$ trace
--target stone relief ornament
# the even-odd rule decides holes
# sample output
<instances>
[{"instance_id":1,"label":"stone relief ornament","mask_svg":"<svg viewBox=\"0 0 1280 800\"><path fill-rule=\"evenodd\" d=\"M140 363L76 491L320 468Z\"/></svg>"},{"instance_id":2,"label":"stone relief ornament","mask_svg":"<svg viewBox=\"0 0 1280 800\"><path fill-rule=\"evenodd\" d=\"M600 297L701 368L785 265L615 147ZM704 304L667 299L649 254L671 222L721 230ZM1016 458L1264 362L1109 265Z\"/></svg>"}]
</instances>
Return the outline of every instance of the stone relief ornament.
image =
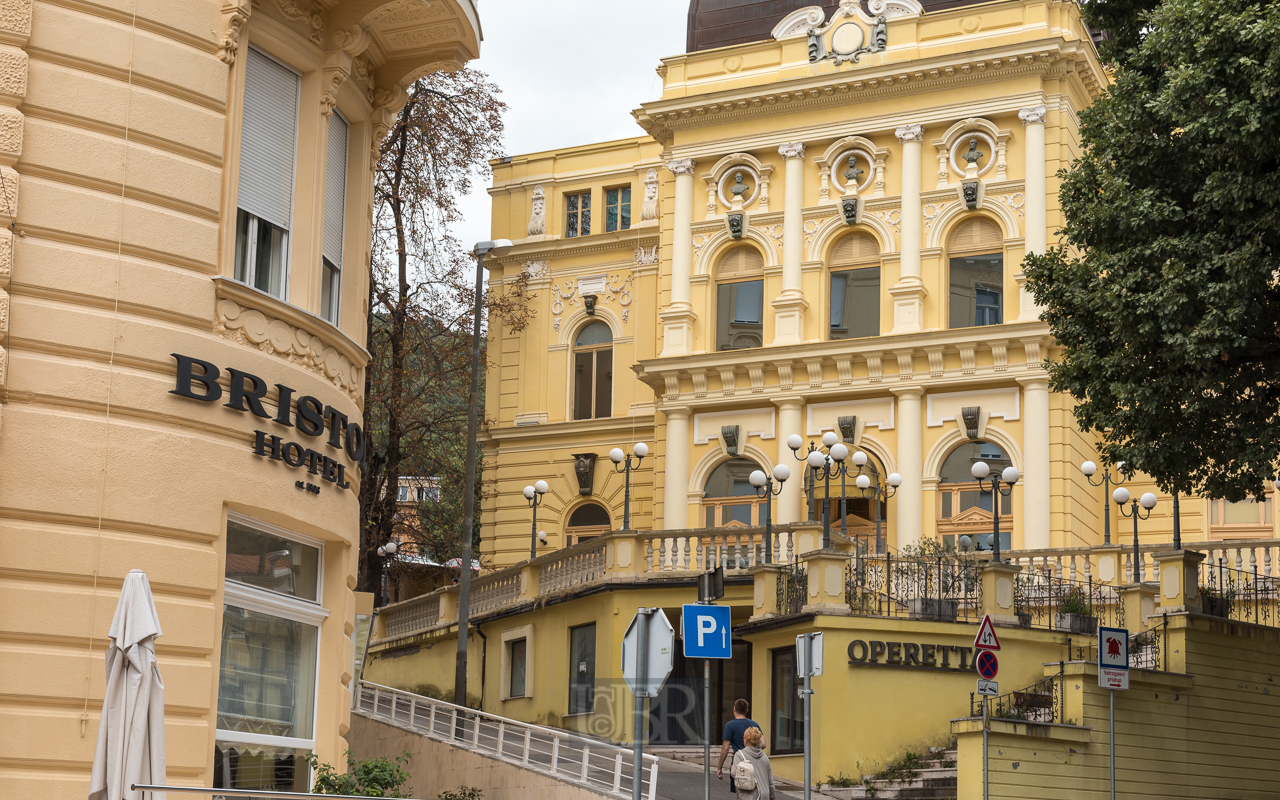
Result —
<instances>
[{"instance_id":1,"label":"stone relief ornament","mask_svg":"<svg viewBox=\"0 0 1280 800\"><path fill-rule=\"evenodd\" d=\"M543 278L549 275L549 261L543 260L534 260L532 261L525 261L523 269L528 278L533 279Z\"/></svg>"},{"instance_id":2,"label":"stone relief ornament","mask_svg":"<svg viewBox=\"0 0 1280 800\"><path fill-rule=\"evenodd\" d=\"M880 210L869 212L882 220L890 227L894 230L895 234L901 236L901 210L896 209Z\"/></svg>"},{"instance_id":3,"label":"stone relief ornament","mask_svg":"<svg viewBox=\"0 0 1280 800\"><path fill-rule=\"evenodd\" d=\"M584 497L592 494L597 453L581 453L573 454L575 474L579 485L579 494Z\"/></svg>"},{"instance_id":4,"label":"stone relief ornament","mask_svg":"<svg viewBox=\"0 0 1280 800\"><path fill-rule=\"evenodd\" d=\"M642 246L638 246L635 251L635 262L637 266L641 266L657 264L659 260L658 253L659 246L655 245L647 250Z\"/></svg>"},{"instance_id":5,"label":"stone relief ornament","mask_svg":"<svg viewBox=\"0 0 1280 800\"><path fill-rule=\"evenodd\" d=\"M299 365L326 379L345 392L354 400L358 400L363 390L363 369L318 336L254 309L243 307L233 300L224 298L218 301L215 332L223 338L258 348L264 352L280 356L290 363Z\"/></svg>"},{"instance_id":6,"label":"stone relief ornament","mask_svg":"<svg viewBox=\"0 0 1280 800\"><path fill-rule=\"evenodd\" d=\"M962 157L966 164L964 173L966 178L976 178L978 175L978 169L977 162L986 155L978 150L977 139L971 137L968 141L967 149Z\"/></svg>"},{"instance_id":7,"label":"stone relief ornament","mask_svg":"<svg viewBox=\"0 0 1280 800\"><path fill-rule=\"evenodd\" d=\"M690 175L694 174L694 161L691 159L680 159L678 160L673 160L667 163L667 167L674 175Z\"/></svg>"},{"instance_id":8,"label":"stone relief ornament","mask_svg":"<svg viewBox=\"0 0 1280 800\"><path fill-rule=\"evenodd\" d=\"M728 229L733 239L741 239L743 234L744 221L743 220L744 215L741 213L730 213L728 216Z\"/></svg>"},{"instance_id":9,"label":"stone relief ornament","mask_svg":"<svg viewBox=\"0 0 1280 800\"><path fill-rule=\"evenodd\" d=\"M979 181L964 181L961 186L964 200L966 207L972 210L977 209L979 189Z\"/></svg>"},{"instance_id":10,"label":"stone relief ornament","mask_svg":"<svg viewBox=\"0 0 1280 800\"><path fill-rule=\"evenodd\" d=\"M629 273L615 273L580 280L571 278L560 283L552 283L550 289L552 300L553 327L558 333L566 307L578 306L580 302L585 302L585 297L589 294L596 299L592 302L591 314L601 305L608 305L615 302L621 307L621 317L624 324L629 320L629 307L632 302L633 276Z\"/></svg>"},{"instance_id":11,"label":"stone relief ornament","mask_svg":"<svg viewBox=\"0 0 1280 800\"><path fill-rule=\"evenodd\" d=\"M1019 117L1025 126L1032 124L1045 124L1047 115L1047 109L1045 105L1041 105L1033 107L1027 108L1019 110Z\"/></svg>"},{"instance_id":12,"label":"stone relief ornament","mask_svg":"<svg viewBox=\"0 0 1280 800\"><path fill-rule=\"evenodd\" d=\"M546 231L545 212L545 194L542 185L535 185L532 197L532 210L527 232L529 236L536 236L545 235Z\"/></svg>"},{"instance_id":13,"label":"stone relief ornament","mask_svg":"<svg viewBox=\"0 0 1280 800\"><path fill-rule=\"evenodd\" d=\"M981 407L977 406L962 407L961 414L963 424L967 437L972 440L977 440L979 432L979 423L981 415Z\"/></svg>"},{"instance_id":14,"label":"stone relief ornament","mask_svg":"<svg viewBox=\"0 0 1280 800\"><path fill-rule=\"evenodd\" d=\"M727 455L734 456L739 455L740 449L740 425L728 425L721 427L721 434Z\"/></svg>"},{"instance_id":15,"label":"stone relief ornament","mask_svg":"<svg viewBox=\"0 0 1280 800\"><path fill-rule=\"evenodd\" d=\"M857 196L859 176L865 171L857 167L857 154L850 154L848 158L848 167L844 170L843 175L847 189L847 194L841 199L841 209L847 225L852 225L858 223L859 200Z\"/></svg>"},{"instance_id":16,"label":"stone relief ornament","mask_svg":"<svg viewBox=\"0 0 1280 800\"><path fill-rule=\"evenodd\" d=\"M658 220L658 178L656 169L651 168L647 171L644 183L644 195L640 218L641 222L654 221Z\"/></svg>"},{"instance_id":17,"label":"stone relief ornament","mask_svg":"<svg viewBox=\"0 0 1280 800\"><path fill-rule=\"evenodd\" d=\"M922 142L924 132L923 125L911 125L898 127L895 131L896 138L902 143L913 142Z\"/></svg>"},{"instance_id":18,"label":"stone relief ornament","mask_svg":"<svg viewBox=\"0 0 1280 800\"><path fill-rule=\"evenodd\" d=\"M803 159L805 156L806 148L803 142L791 142L781 145L778 149L779 154L785 159Z\"/></svg>"}]
</instances>

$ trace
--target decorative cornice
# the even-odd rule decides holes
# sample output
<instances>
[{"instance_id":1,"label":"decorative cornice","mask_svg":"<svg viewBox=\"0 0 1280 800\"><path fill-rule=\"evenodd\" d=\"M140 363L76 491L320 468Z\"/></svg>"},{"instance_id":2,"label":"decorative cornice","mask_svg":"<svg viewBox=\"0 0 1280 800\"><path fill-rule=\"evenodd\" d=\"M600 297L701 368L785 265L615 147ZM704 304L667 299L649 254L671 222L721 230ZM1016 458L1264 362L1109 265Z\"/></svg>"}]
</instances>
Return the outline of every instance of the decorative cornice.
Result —
<instances>
[{"instance_id":1,"label":"decorative cornice","mask_svg":"<svg viewBox=\"0 0 1280 800\"><path fill-rule=\"evenodd\" d=\"M500 258L486 257L486 266L491 268L504 267L512 264L521 265L527 260L556 258L612 252L616 252L619 262L629 260L632 252L638 247L658 245L660 238L660 230L652 225L642 228L634 227L626 230L582 237L545 239L534 241L520 240Z\"/></svg>"},{"instance_id":2,"label":"decorative cornice","mask_svg":"<svg viewBox=\"0 0 1280 800\"><path fill-rule=\"evenodd\" d=\"M322 45L323 20L320 11L324 7L319 3L306 0L275 0L276 5L284 17L289 21L304 23L310 30L309 38L317 45Z\"/></svg>"},{"instance_id":3,"label":"decorative cornice","mask_svg":"<svg viewBox=\"0 0 1280 800\"><path fill-rule=\"evenodd\" d=\"M370 359L367 351L325 320L235 281L220 276L215 278L216 308L214 329L220 336L284 358L288 362L305 368L325 378L344 391L358 404L362 404L364 381L363 369Z\"/></svg>"},{"instance_id":4,"label":"decorative cornice","mask_svg":"<svg viewBox=\"0 0 1280 800\"><path fill-rule=\"evenodd\" d=\"M964 57L944 56L922 59L906 64L893 64L724 91L658 101L647 104L632 112L640 126L659 142L670 145L675 131L765 116L843 105L868 99L950 88L1033 74L1064 78L1078 71L1081 82L1093 98L1101 93L1104 74L1091 56L1091 43L1048 38L1014 47L1004 46L963 53Z\"/></svg>"}]
</instances>

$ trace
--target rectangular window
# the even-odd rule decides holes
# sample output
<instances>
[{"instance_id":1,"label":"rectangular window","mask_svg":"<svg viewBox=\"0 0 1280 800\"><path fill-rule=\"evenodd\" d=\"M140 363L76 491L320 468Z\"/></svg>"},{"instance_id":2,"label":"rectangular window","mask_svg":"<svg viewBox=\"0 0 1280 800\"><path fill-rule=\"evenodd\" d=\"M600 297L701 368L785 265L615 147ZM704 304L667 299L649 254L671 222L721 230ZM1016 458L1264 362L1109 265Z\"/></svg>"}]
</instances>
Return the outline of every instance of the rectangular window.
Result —
<instances>
[{"instance_id":1,"label":"rectangular window","mask_svg":"<svg viewBox=\"0 0 1280 800\"><path fill-rule=\"evenodd\" d=\"M589 235L591 219L591 192L585 192L566 195L567 212L566 227L566 237L570 238Z\"/></svg>"},{"instance_id":2,"label":"rectangular window","mask_svg":"<svg viewBox=\"0 0 1280 800\"><path fill-rule=\"evenodd\" d=\"M596 636L595 623L570 629L569 714L594 712L595 682L595 644Z\"/></svg>"},{"instance_id":3,"label":"rectangular window","mask_svg":"<svg viewBox=\"0 0 1280 800\"><path fill-rule=\"evenodd\" d=\"M574 419L606 418L612 416L612 348L578 352L574 354Z\"/></svg>"},{"instance_id":4,"label":"rectangular window","mask_svg":"<svg viewBox=\"0 0 1280 800\"><path fill-rule=\"evenodd\" d=\"M623 188L607 189L606 194L606 217L605 228L606 232L612 232L620 230L626 230L630 229L631 213L631 187L621 187Z\"/></svg>"},{"instance_id":5,"label":"rectangular window","mask_svg":"<svg viewBox=\"0 0 1280 800\"><path fill-rule=\"evenodd\" d=\"M831 272L831 295L830 340L867 337L879 335L880 289L880 271L877 267Z\"/></svg>"},{"instance_id":6,"label":"rectangular window","mask_svg":"<svg viewBox=\"0 0 1280 800\"><path fill-rule=\"evenodd\" d=\"M334 325L338 325L341 293L341 273L343 258L348 138L349 125L335 109L329 117L326 162L324 212L324 231L322 245L322 257L321 316Z\"/></svg>"},{"instance_id":7,"label":"rectangular window","mask_svg":"<svg viewBox=\"0 0 1280 800\"><path fill-rule=\"evenodd\" d=\"M219 730L295 739L313 740L316 681L318 628L295 620L230 605L224 607L216 726Z\"/></svg>"},{"instance_id":8,"label":"rectangular window","mask_svg":"<svg viewBox=\"0 0 1280 800\"><path fill-rule=\"evenodd\" d=\"M804 744L803 707L797 693L800 686L797 670L794 648L784 648L771 651L772 661L771 691L772 699L772 753L777 754L803 752Z\"/></svg>"},{"instance_id":9,"label":"rectangular window","mask_svg":"<svg viewBox=\"0 0 1280 800\"><path fill-rule=\"evenodd\" d=\"M306 793L311 790L309 768L306 759L309 750L257 744L250 745L216 740L215 749L213 788Z\"/></svg>"},{"instance_id":10,"label":"rectangular window","mask_svg":"<svg viewBox=\"0 0 1280 800\"><path fill-rule=\"evenodd\" d=\"M717 349L721 351L763 347L763 280L721 284L717 288Z\"/></svg>"},{"instance_id":11,"label":"rectangular window","mask_svg":"<svg viewBox=\"0 0 1280 800\"><path fill-rule=\"evenodd\" d=\"M1251 497L1234 503L1219 499L1210 500L1210 525L1233 526L1262 526L1271 527L1273 522L1272 498L1269 493L1261 504Z\"/></svg>"},{"instance_id":12,"label":"rectangular window","mask_svg":"<svg viewBox=\"0 0 1280 800\"><path fill-rule=\"evenodd\" d=\"M227 579L266 590L314 602L318 600L319 548L284 539L233 521L228 521L225 575Z\"/></svg>"},{"instance_id":13,"label":"rectangular window","mask_svg":"<svg viewBox=\"0 0 1280 800\"><path fill-rule=\"evenodd\" d=\"M998 254L963 256L950 259L950 328L958 328L1001 324L1003 320L1002 306L1003 288L1003 255Z\"/></svg>"},{"instance_id":14,"label":"rectangular window","mask_svg":"<svg viewBox=\"0 0 1280 800\"><path fill-rule=\"evenodd\" d=\"M508 697L515 698L526 696L526 643L527 639L518 639L508 643L509 651L508 655L510 668L510 679L508 691Z\"/></svg>"},{"instance_id":15,"label":"rectangular window","mask_svg":"<svg viewBox=\"0 0 1280 800\"><path fill-rule=\"evenodd\" d=\"M291 220L297 140L299 77L297 73L254 48L249 48L246 64L238 185L237 237L235 275L236 279L275 297L285 298L287 290L287 249Z\"/></svg>"}]
</instances>

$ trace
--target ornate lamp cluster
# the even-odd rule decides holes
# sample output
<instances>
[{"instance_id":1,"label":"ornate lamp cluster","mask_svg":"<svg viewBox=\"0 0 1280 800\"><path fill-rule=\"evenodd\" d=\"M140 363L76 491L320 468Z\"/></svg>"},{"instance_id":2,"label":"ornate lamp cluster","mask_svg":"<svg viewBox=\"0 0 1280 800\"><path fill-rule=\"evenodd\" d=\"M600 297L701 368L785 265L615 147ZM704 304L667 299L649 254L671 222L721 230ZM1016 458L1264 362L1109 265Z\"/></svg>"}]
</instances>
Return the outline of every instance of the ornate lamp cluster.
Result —
<instances>
[{"instance_id":1,"label":"ornate lamp cluster","mask_svg":"<svg viewBox=\"0 0 1280 800\"><path fill-rule=\"evenodd\" d=\"M614 448L609 452L609 457L614 466L616 473L625 475L624 513L623 530L630 530L630 474L633 469L638 469L642 459L648 455L649 451L647 444L641 442L635 444L630 455L625 454L621 448Z\"/></svg>"},{"instance_id":2,"label":"ornate lamp cluster","mask_svg":"<svg viewBox=\"0 0 1280 800\"><path fill-rule=\"evenodd\" d=\"M862 473L869 457L861 451L854 453L851 460L848 448L835 432L829 431L823 435L821 449L811 441L804 457L800 453L805 441L796 433L788 437L787 444L796 459L805 462L810 471L809 485L810 489L809 519L814 520L816 497L816 484L820 476L826 485L822 510L823 538L823 549L830 549L831 515L830 496L831 480L836 477L840 478L842 509L847 496L846 478L851 474L856 476L855 481L864 498L867 491L872 491L877 511L877 547L880 547L879 500L892 497L903 478L897 473L890 474L886 480L888 487L881 487L877 480L875 489L870 488L872 481L870 476ZM847 536L847 514L841 513L841 534ZM850 472L850 462L857 468L856 472Z\"/></svg>"},{"instance_id":3,"label":"ornate lamp cluster","mask_svg":"<svg viewBox=\"0 0 1280 800\"><path fill-rule=\"evenodd\" d=\"M545 531L537 531L537 508L542 504L545 495L549 489L548 483L544 480L538 480L535 484L524 487L523 494L533 512L531 531L531 552L530 559L537 558L536 550L539 543L545 544L547 538Z\"/></svg>"},{"instance_id":4,"label":"ornate lamp cluster","mask_svg":"<svg viewBox=\"0 0 1280 800\"><path fill-rule=\"evenodd\" d=\"M993 499L993 534L991 534L991 546L994 562L1000 562L1000 532L999 528L1001 497L1011 497L1013 487L1021 478L1019 471L1013 466L1006 467L1001 473L992 474L989 465L983 461L976 461L971 468L971 474L979 484L983 491L991 491ZM1002 481L1008 489L1000 489ZM985 488L989 482L990 489Z\"/></svg>"}]
</instances>

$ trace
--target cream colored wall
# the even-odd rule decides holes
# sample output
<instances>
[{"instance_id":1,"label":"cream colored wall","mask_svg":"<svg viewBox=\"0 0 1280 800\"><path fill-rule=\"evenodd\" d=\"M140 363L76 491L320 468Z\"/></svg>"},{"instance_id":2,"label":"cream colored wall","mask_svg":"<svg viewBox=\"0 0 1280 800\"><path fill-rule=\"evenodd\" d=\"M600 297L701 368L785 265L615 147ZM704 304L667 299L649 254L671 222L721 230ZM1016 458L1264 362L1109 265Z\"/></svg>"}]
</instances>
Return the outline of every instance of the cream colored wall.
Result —
<instances>
[{"instance_id":1,"label":"cream colored wall","mask_svg":"<svg viewBox=\"0 0 1280 800\"><path fill-rule=\"evenodd\" d=\"M334 448L352 483L348 490L252 454L255 417L175 395L175 352L208 360L224 370L232 366L322 400L358 424L361 420L371 191L371 145L405 97L391 86L425 63L389 47L390 60L365 55L369 39L349 53L332 44L353 3L330 3L316 16L287 18L280 4L185 2L123 8L95 2L60 4L11 0L0 4L0 176L6 189L0 244L0 607L4 609L0 669L9 679L0 716L0 797L84 797L103 703L106 637L125 574L138 567L149 575L164 633L155 647L165 683L167 780L179 784L212 785L227 513L236 511L325 543L315 726L315 751L324 762L341 763L349 720L358 504L358 465ZM232 282L245 49L252 43L302 73L288 303ZM342 310L337 328L318 318L327 99L350 121ZM462 58L478 49L467 0L432 6L463 24L450 58ZM323 485L318 496L294 488L298 477ZM370 24L371 38L385 37L384 23ZM273 388L264 402L274 413L279 394ZM421 27L423 18L410 16L399 24Z\"/></svg>"}]
</instances>

